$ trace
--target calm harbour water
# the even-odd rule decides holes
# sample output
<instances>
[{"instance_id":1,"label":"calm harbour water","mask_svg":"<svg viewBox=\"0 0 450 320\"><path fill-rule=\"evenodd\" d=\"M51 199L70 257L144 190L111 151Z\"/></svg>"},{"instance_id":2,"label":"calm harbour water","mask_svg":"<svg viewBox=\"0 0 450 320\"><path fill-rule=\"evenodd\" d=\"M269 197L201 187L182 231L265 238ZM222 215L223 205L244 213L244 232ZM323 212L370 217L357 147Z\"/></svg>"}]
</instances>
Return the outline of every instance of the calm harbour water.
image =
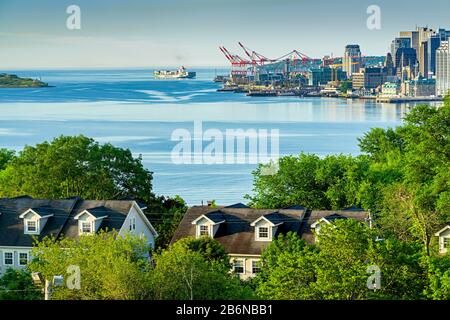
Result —
<instances>
[{"instance_id":1,"label":"calm harbour water","mask_svg":"<svg viewBox=\"0 0 450 320\"><path fill-rule=\"evenodd\" d=\"M21 76L40 77L55 87L34 89L0 89L0 147L20 150L26 144L32 145L62 134L67 135L83 134L102 142L110 142L116 146L130 148L135 155L142 155L145 166L154 172L154 192L160 195L180 195L191 205L214 199L220 204L229 204L244 201L243 196L252 192L252 172L257 166L248 164L208 165L203 164L177 165L171 159L171 151L179 141L170 141L173 130L184 128L193 133L194 121L202 121L204 130L213 128L225 133L225 129L278 129L280 133L280 155L304 152L322 155L340 153L358 155L357 139L373 127L393 127L399 125L408 106L348 100L289 97L265 98L248 97L242 94L222 93L215 91L221 86L211 81L215 73L214 69L197 69L197 79L187 80L153 80L151 70L25 71L7 71ZM225 74L224 69L217 72Z\"/></svg>"}]
</instances>

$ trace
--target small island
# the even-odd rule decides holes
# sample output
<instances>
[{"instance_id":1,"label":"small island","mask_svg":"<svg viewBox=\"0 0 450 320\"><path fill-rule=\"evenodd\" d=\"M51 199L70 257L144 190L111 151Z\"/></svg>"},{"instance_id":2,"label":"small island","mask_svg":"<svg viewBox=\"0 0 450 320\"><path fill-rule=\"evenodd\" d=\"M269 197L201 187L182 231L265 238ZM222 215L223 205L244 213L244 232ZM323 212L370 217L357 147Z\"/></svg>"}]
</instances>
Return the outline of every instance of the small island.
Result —
<instances>
[{"instance_id":1,"label":"small island","mask_svg":"<svg viewBox=\"0 0 450 320\"><path fill-rule=\"evenodd\" d=\"M26 78L21 78L16 75L11 75L3 73L4 74L0 74L0 88L32 88L45 87L49 87L49 85L48 84L36 79Z\"/></svg>"}]
</instances>

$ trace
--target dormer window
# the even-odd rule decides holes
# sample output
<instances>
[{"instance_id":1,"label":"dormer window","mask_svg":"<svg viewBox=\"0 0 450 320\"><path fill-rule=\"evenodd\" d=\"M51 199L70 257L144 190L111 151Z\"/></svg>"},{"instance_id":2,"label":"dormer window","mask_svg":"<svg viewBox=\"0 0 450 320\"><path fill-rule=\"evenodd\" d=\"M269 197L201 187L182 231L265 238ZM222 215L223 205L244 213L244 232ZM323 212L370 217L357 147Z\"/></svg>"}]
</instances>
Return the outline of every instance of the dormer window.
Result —
<instances>
[{"instance_id":1,"label":"dormer window","mask_svg":"<svg viewBox=\"0 0 450 320\"><path fill-rule=\"evenodd\" d=\"M90 222L81 222L81 228L80 233L83 234L92 234L92 223Z\"/></svg>"},{"instance_id":2,"label":"dormer window","mask_svg":"<svg viewBox=\"0 0 450 320\"><path fill-rule=\"evenodd\" d=\"M209 230L209 226L205 225L200 225L199 228L199 235L202 236L210 236Z\"/></svg>"},{"instance_id":3,"label":"dormer window","mask_svg":"<svg viewBox=\"0 0 450 320\"><path fill-rule=\"evenodd\" d=\"M277 213L272 213L261 216L249 225L255 228L255 241L271 241L275 237L279 226L283 224L286 219L286 217L281 214Z\"/></svg>"},{"instance_id":4,"label":"dormer window","mask_svg":"<svg viewBox=\"0 0 450 320\"><path fill-rule=\"evenodd\" d=\"M191 223L196 226L196 237L208 236L213 238L222 223L225 223L225 215L219 211L203 214Z\"/></svg>"},{"instance_id":5,"label":"dormer window","mask_svg":"<svg viewBox=\"0 0 450 320\"><path fill-rule=\"evenodd\" d=\"M95 207L97 208L87 209L77 214L73 219L78 220L79 235L88 235L96 233L99 229L104 219L108 217L111 210L105 207Z\"/></svg>"},{"instance_id":6,"label":"dormer window","mask_svg":"<svg viewBox=\"0 0 450 320\"><path fill-rule=\"evenodd\" d=\"M268 240L269 238L269 227L259 227L257 228L258 230L258 235L259 239L263 240L264 239Z\"/></svg>"},{"instance_id":7,"label":"dormer window","mask_svg":"<svg viewBox=\"0 0 450 320\"><path fill-rule=\"evenodd\" d=\"M44 207L32 208L29 209L19 216L23 220L24 226L24 234L37 235L41 233L45 226L49 218L54 217L51 209L45 206Z\"/></svg>"},{"instance_id":8,"label":"dormer window","mask_svg":"<svg viewBox=\"0 0 450 320\"><path fill-rule=\"evenodd\" d=\"M29 220L25 220L26 232L29 233L36 233L37 231L37 221Z\"/></svg>"}]
</instances>

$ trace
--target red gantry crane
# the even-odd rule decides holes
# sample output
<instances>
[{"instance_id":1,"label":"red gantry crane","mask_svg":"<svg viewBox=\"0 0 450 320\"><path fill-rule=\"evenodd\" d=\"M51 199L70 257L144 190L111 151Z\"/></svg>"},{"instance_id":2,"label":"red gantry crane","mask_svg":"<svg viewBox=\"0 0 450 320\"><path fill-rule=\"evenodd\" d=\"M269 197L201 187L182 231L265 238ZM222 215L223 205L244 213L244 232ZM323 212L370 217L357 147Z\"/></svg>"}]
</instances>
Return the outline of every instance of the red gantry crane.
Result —
<instances>
[{"instance_id":1,"label":"red gantry crane","mask_svg":"<svg viewBox=\"0 0 450 320\"><path fill-rule=\"evenodd\" d=\"M218 47L221 51L230 62L232 66L231 75L234 76L246 76L248 71L248 67L252 65L252 62L243 58L238 55L230 53L224 46Z\"/></svg>"}]
</instances>

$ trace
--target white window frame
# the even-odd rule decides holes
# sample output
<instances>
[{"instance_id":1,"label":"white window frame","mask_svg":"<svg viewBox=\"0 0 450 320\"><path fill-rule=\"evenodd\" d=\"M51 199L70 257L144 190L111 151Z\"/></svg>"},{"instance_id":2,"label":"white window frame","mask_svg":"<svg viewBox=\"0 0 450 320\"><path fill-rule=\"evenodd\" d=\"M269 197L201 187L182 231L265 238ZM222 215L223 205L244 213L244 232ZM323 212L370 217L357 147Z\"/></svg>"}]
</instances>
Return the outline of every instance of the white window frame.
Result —
<instances>
[{"instance_id":1,"label":"white window frame","mask_svg":"<svg viewBox=\"0 0 450 320\"><path fill-rule=\"evenodd\" d=\"M198 226L198 236L200 237L205 236L209 236L209 237L211 236L210 227L210 226L203 224L202 224ZM202 228L206 228L206 233L207 234L202 234L202 232L205 232L205 230L202 230Z\"/></svg>"},{"instance_id":2,"label":"white window frame","mask_svg":"<svg viewBox=\"0 0 450 320\"><path fill-rule=\"evenodd\" d=\"M25 219L24 218L25 232L27 234L39 234L39 228L40 228L39 224L39 220ZM28 227L28 223L31 222L35 223L35 231L30 231Z\"/></svg>"},{"instance_id":3,"label":"white window frame","mask_svg":"<svg viewBox=\"0 0 450 320\"><path fill-rule=\"evenodd\" d=\"M272 237L271 233L272 231L272 230L271 226L267 225L263 225L265 226L260 226L256 227L256 241L271 241ZM262 228L267 229L267 237L261 237L261 230Z\"/></svg>"},{"instance_id":4,"label":"white window frame","mask_svg":"<svg viewBox=\"0 0 450 320\"><path fill-rule=\"evenodd\" d=\"M245 274L245 260L243 259L235 259L233 262L233 271L235 274L239 274L240 275ZM237 262L242 263L242 272L236 272L236 263L239 263Z\"/></svg>"},{"instance_id":5,"label":"white window frame","mask_svg":"<svg viewBox=\"0 0 450 320\"><path fill-rule=\"evenodd\" d=\"M135 231L136 229L136 217L131 217L130 220L129 230L131 231Z\"/></svg>"},{"instance_id":6,"label":"white window frame","mask_svg":"<svg viewBox=\"0 0 450 320\"><path fill-rule=\"evenodd\" d=\"M79 225L80 234L86 235L93 234L94 227L92 222L88 221L81 221L80 220ZM89 224L90 231L89 232L85 232L84 229L84 224Z\"/></svg>"},{"instance_id":7,"label":"white window frame","mask_svg":"<svg viewBox=\"0 0 450 320\"><path fill-rule=\"evenodd\" d=\"M442 244L443 242L443 249L448 251L449 249L450 251L450 237L443 237Z\"/></svg>"},{"instance_id":8,"label":"white window frame","mask_svg":"<svg viewBox=\"0 0 450 320\"><path fill-rule=\"evenodd\" d=\"M252 274L257 274L261 272L261 267L260 262L261 264L260 260L252 260L252 266L251 264L252 270ZM259 269L259 272L254 272L254 269ZM256 263L256 267L255 265Z\"/></svg>"},{"instance_id":9,"label":"white window frame","mask_svg":"<svg viewBox=\"0 0 450 320\"><path fill-rule=\"evenodd\" d=\"M29 260L29 253L27 252L18 252L18 265L21 266L26 266L28 264ZM21 264L21 255L22 255L25 254L26 256L26 262L25 264Z\"/></svg>"},{"instance_id":10,"label":"white window frame","mask_svg":"<svg viewBox=\"0 0 450 320\"><path fill-rule=\"evenodd\" d=\"M14 252L12 251L5 251L3 254L3 262L4 266L14 266ZM9 258L7 259L11 259L12 263L10 264L6 263L6 258L7 260L6 256L7 254L11 254L11 258Z\"/></svg>"}]
</instances>

